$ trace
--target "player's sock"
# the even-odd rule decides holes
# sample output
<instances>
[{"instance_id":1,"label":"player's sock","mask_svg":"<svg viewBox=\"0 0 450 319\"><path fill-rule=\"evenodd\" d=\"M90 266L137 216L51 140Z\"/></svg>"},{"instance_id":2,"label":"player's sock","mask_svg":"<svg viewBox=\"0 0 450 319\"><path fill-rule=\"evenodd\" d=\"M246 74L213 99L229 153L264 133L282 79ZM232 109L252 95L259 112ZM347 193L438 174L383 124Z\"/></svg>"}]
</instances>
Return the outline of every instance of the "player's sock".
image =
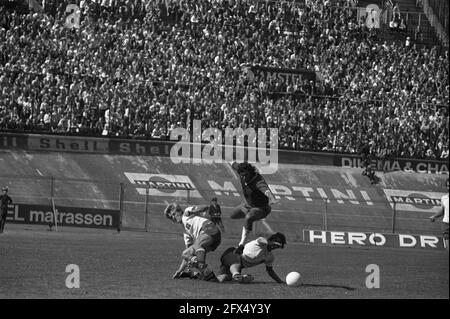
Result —
<instances>
[{"instance_id":1,"label":"player's sock","mask_svg":"<svg viewBox=\"0 0 450 319\"><path fill-rule=\"evenodd\" d=\"M245 243L250 232L249 230L248 230L244 227L243 226L242 232L241 239L239 243L239 246L244 246Z\"/></svg>"},{"instance_id":2,"label":"player's sock","mask_svg":"<svg viewBox=\"0 0 450 319\"><path fill-rule=\"evenodd\" d=\"M197 261L199 265L205 264L206 255L206 251L203 249L198 249L196 252Z\"/></svg>"}]
</instances>

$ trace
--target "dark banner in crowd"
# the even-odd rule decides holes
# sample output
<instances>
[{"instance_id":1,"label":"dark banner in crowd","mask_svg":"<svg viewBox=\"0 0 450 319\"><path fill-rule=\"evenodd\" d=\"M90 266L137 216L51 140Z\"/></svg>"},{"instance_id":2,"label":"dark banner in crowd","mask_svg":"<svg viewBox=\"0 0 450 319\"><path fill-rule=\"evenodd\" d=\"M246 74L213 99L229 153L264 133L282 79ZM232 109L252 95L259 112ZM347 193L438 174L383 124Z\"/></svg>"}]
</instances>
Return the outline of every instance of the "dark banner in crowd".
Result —
<instances>
[{"instance_id":1,"label":"dark banner in crowd","mask_svg":"<svg viewBox=\"0 0 450 319\"><path fill-rule=\"evenodd\" d=\"M446 161L425 160L396 158L387 160L375 159L371 162L373 168L377 171L382 171L386 172L395 171L399 171L423 173L436 174L449 174L448 166L448 162ZM360 157L355 155L341 155L335 155L334 166L337 166L349 168L358 168L362 167L362 161Z\"/></svg>"},{"instance_id":2,"label":"dark banner in crowd","mask_svg":"<svg viewBox=\"0 0 450 319\"><path fill-rule=\"evenodd\" d=\"M307 81L318 81L322 79L319 73L305 69L289 69L272 67L262 66L244 66L243 70L246 74L248 79L253 82L255 81L258 82L263 81L268 82L273 80L279 83L286 83L284 84L294 83L298 80Z\"/></svg>"},{"instance_id":3,"label":"dark banner in crowd","mask_svg":"<svg viewBox=\"0 0 450 319\"><path fill-rule=\"evenodd\" d=\"M371 233L361 232L328 231L315 230L303 230L303 241L310 244L328 244L339 245L362 246L388 247L403 248L441 249L445 249L443 238L431 235L392 234Z\"/></svg>"},{"instance_id":4,"label":"dark banner in crowd","mask_svg":"<svg viewBox=\"0 0 450 319\"><path fill-rule=\"evenodd\" d=\"M97 209L91 208L66 207L56 206L56 218L58 226L80 227L97 228L109 228L116 229L119 227L120 219L120 212L117 210ZM54 224L54 213L52 207L49 205L39 205L15 204L9 206L7 217L7 221L12 223L23 224L47 225Z\"/></svg>"}]
</instances>

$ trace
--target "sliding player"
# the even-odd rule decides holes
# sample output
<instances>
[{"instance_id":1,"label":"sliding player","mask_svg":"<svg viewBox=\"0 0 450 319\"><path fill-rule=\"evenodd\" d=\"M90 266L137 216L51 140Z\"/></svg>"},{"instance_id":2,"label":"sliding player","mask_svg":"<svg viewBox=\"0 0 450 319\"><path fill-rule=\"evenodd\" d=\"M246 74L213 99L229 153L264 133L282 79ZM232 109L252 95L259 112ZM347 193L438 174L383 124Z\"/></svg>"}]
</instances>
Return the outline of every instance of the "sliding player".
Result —
<instances>
[{"instance_id":1,"label":"sliding player","mask_svg":"<svg viewBox=\"0 0 450 319\"><path fill-rule=\"evenodd\" d=\"M175 203L167 206L164 212L166 217L175 223L182 224L184 228L184 239L186 248L182 254L182 261L179 268L173 276L174 280L184 277L199 278L207 281L216 279L214 273L207 267L206 260L206 252L213 251L221 244L221 233L219 229L214 223L200 215L208 210L209 206L200 208L196 206L188 207L183 211L181 207Z\"/></svg>"},{"instance_id":2,"label":"sliding player","mask_svg":"<svg viewBox=\"0 0 450 319\"><path fill-rule=\"evenodd\" d=\"M217 278L219 282L230 281L235 281L245 283L253 281L253 276L248 274L241 274L241 270L244 268L249 268L264 263L266 266L267 274L278 283L284 283L284 281L277 275L273 269L274 256L272 251L279 248L283 248L286 244L286 239L284 235L280 233L276 233L267 238L260 237L246 244L241 255L236 253L234 247L232 247L226 250L221 257L221 265Z\"/></svg>"},{"instance_id":3,"label":"sliding player","mask_svg":"<svg viewBox=\"0 0 450 319\"><path fill-rule=\"evenodd\" d=\"M244 162L239 164L235 162L231 165L239 176L246 202L235 208L231 214L231 219L236 219L245 218L245 222L242 231L241 239L236 250L237 254L241 254L248 237L252 230L254 222L265 218L271 213L271 205L278 203L263 177L258 173L255 167L248 163Z\"/></svg>"}]
</instances>

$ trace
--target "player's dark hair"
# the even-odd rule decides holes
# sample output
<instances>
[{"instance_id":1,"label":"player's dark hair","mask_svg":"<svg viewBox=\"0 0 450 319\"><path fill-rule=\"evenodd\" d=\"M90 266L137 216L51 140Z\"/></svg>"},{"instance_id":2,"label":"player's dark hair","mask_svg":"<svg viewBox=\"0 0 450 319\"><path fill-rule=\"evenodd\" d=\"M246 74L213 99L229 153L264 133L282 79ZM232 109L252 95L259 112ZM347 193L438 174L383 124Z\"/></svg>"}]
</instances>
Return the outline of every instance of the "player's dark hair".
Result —
<instances>
[{"instance_id":1,"label":"player's dark hair","mask_svg":"<svg viewBox=\"0 0 450 319\"><path fill-rule=\"evenodd\" d=\"M253 175L253 174L257 173L257 171L256 167L255 167L249 163L245 161L246 162L241 163L237 165L236 169L239 174L244 173Z\"/></svg>"},{"instance_id":2,"label":"player's dark hair","mask_svg":"<svg viewBox=\"0 0 450 319\"><path fill-rule=\"evenodd\" d=\"M174 204L170 204L165 208L164 213L164 215L169 218L171 215L174 208Z\"/></svg>"},{"instance_id":3,"label":"player's dark hair","mask_svg":"<svg viewBox=\"0 0 450 319\"><path fill-rule=\"evenodd\" d=\"M277 232L269 237L268 240L274 242L280 243L283 249L287 243L285 235L279 232Z\"/></svg>"}]
</instances>

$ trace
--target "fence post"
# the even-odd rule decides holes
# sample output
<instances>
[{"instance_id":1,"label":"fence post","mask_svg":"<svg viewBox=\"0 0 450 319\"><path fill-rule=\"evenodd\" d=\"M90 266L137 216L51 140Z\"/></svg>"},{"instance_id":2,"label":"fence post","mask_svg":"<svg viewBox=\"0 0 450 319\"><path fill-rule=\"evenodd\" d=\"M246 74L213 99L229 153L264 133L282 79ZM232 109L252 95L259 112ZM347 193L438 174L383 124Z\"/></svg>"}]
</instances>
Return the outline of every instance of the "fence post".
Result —
<instances>
[{"instance_id":1,"label":"fence post","mask_svg":"<svg viewBox=\"0 0 450 319\"><path fill-rule=\"evenodd\" d=\"M51 186L50 195L50 199L53 199L54 193L54 178L55 177L51 176Z\"/></svg>"},{"instance_id":2,"label":"fence post","mask_svg":"<svg viewBox=\"0 0 450 319\"><path fill-rule=\"evenodd\" d=\"M144 217L145 231L148 232L148 208L149 190L149 186L147 183L146 188L145 205L145 213Z\"/></svg>"},{"instance_id":3,"label":"fence post","mask_svg":"<svg viewBox=\"0 0 450 319\"><path fill-rule=\"evenodd\" d=\"M119 198L119 208L120 218L119 223L118 232L121 232L122 228L123 212L123 194L124 196L123 187L123 183L120 183Z\"/></svg>"},{"instance_id":4,"label":"fence post","mask_svg":"<svg viewBox=\"0 0 450 319\"><path fill-rule=\"evenodd\" d=\"M396 202L393 202L393 206L392 223L392 233L395 234L396 222Z\"/></svg>"},{"instance_id":5,"label":"fence post","mask_svg":"<svg viewBox=\"0 0 450 319\"><path fill-rule=\"evenodd\" d=\"M58 226L56 209L54 201L54 177L52 174L51 179L51 192L50 197L51 205L53 213L54 223L56 233L58 230ZM52 226L53 225L49 225L51 231Z\"/></svg>"}]
</instances>

